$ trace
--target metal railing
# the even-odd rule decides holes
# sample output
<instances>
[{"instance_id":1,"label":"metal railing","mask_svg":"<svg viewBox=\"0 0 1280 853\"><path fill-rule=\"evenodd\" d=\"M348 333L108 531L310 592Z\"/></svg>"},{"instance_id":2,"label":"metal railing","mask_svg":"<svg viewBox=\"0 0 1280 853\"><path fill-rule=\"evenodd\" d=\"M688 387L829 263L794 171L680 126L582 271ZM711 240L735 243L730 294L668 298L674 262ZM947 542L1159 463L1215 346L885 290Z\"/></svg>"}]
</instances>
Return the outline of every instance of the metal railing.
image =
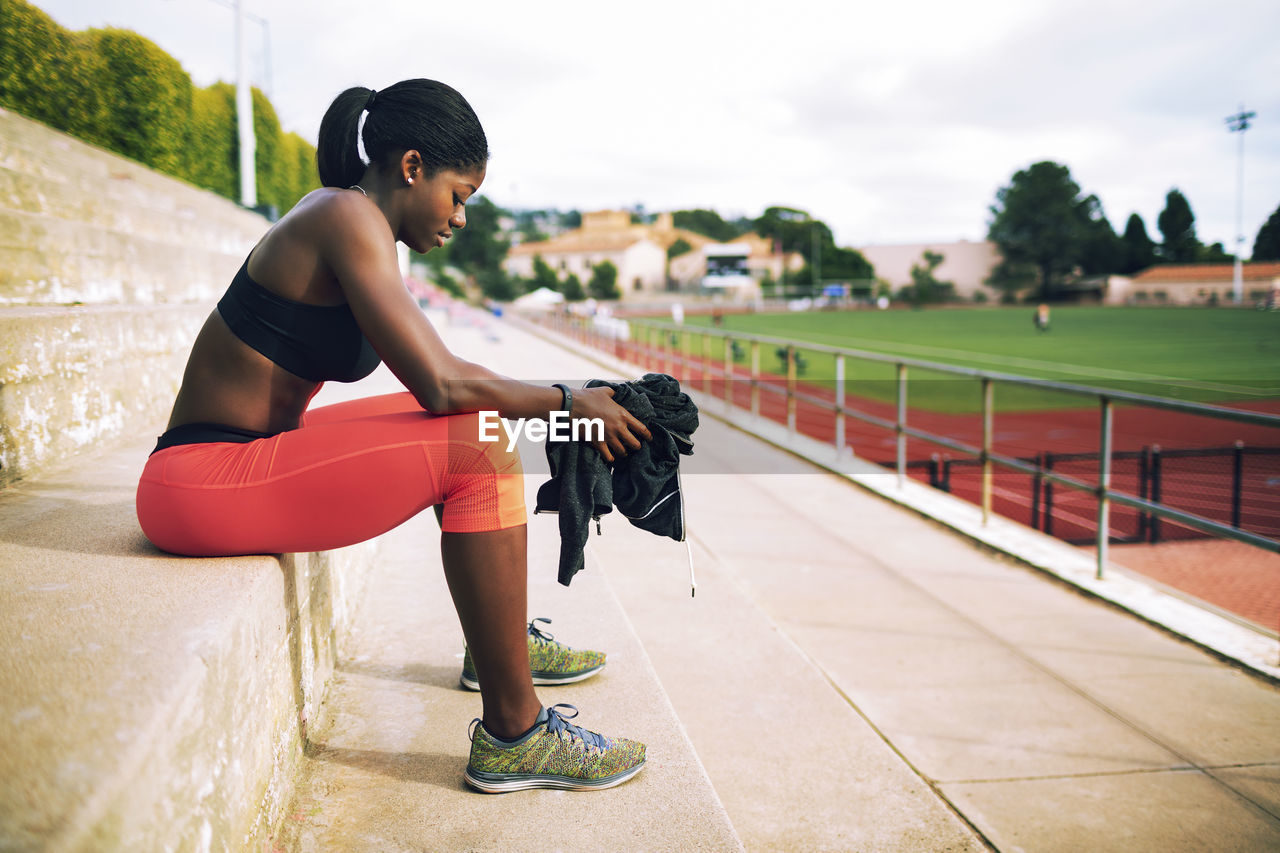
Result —
<instances>
[{"instance_id":1,"label":"metal railing","mask_svg":"<svg viewBox=\"0 0 1280 853\"><path fill-rule=\"evenodd\" d=\"M1280 429L1280 416L1174 399L959 366L863 350L807 343L800 347L794 341L777 337L745 334L711 327L690 327L649 320L630 320L630 337L625 341L595 328L588 319L557 314L541 321L564 334L638 364L643 358L678 378L688 377L688 368L696 368L709 395L715 376L725 380L725 406L737 408L732 391L733 382L746 380L750 387L750 414L761 417L761 393L780 395L785 398L785 424L792 437L797 433L797 407L801 402L830 412L835 419L833 444L837 458L846 453L847 418L891 431L895 436L895 468L899 489L907 481L907 438L915 438L976 458L981 466L980 504L984 526L991 517L995 466L1033 476L1039 481L1091 494L1096 500L1096 576L1101 579L1108 561L1109 521L1113 504L1141 512L1153 523L1162 518L1204 533L1280 553L1280 541L1165 504L1149 495L1135 495L1111 488L1115 408L1117 404L1137 405ZM1047 390L1094 399L1100 408L1097 484L1069 476L1033 460L994 452L996 383ZM981 443L976 447L950 436L923 430L908 423L908 378L912 368L974 379L981 387ZM844 393L849 359L893 365L896 385L895 416L892 420L850 407ZM834 357L834 400L802 389L797 377L804 364L801 351ZM775 347L785 371L781 381L760 371L760 347ZM691 358L694 337L701 337L702 358ZM733 367L738 357L748 357L748 366L743 373ZM721 340L722 365L713 342Z\"/></svg>"}]
</instances>

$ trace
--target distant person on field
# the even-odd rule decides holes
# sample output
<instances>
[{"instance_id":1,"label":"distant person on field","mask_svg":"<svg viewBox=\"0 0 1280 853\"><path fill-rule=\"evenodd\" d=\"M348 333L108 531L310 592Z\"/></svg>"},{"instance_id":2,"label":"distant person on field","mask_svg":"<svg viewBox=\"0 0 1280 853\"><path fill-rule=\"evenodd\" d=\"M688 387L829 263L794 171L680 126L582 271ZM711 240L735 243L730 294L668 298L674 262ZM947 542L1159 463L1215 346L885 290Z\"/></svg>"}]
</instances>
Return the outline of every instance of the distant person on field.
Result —
<instances>
[{"instance_id":1,"label":"distant person on field","mask_svg":"<svg viewBox=\"0 0 1280 853\"><path fill-rule=\"evenodd\" d=\"M1049 330L1050 318L1050 310L1047 304L1041 303L1037 308L1034 314L1033 319L1035 327L1038 332L1046 332Z\"/></svg>"},{"instance_id":2,"label":"distant person on field","mask_svg":"<svg viewBox=\"0 0 1280 853\"><path fill-rule=\"evenodd\" d=\"M377 537L430 507L441 505L443 569L467 645L460 682L482 693L482 717L473 722L466 782L487 793L533 788L597 789L619 784L642 769L645 745L602 736L570 723L573 706L543 707L533 685L578 681L600 670L603 655L564 647L527 620L526 510L520 457L501 442L482 442L478 411L494 411L506 418L548 419L555 411L604 423L603 439L594 446L609 463L652 438L648 428L612 399L614 389L535 385L500 376L451 352L406 288L397 263L397 241L422 254L443 246L467 221L464 206L485 179L489 150L480 122L465 98L444 83L415 78L379 91L354 86L338 95L321 121L316 158L322 187L302 198L254 247L195 340L167 429L144 467L136 497L140 526L156 547L185 556L221 556L330 550ZM353 382L366 376L384 361L406 391L316 408L309 405L325 381Z\"/></svg>"}]
</instances>

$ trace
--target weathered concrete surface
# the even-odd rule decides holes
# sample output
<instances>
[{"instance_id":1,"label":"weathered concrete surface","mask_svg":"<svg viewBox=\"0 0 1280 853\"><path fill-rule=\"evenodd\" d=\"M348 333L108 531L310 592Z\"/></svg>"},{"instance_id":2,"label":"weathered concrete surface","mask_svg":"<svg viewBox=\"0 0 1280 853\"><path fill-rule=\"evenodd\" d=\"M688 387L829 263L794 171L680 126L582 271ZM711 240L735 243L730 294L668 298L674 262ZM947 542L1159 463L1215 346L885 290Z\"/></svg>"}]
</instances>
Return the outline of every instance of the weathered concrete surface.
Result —
<instances>
[{"instance_id":1,"label":"weathered concrete surface","mask_svg":"<svg viewBox=\"0 0 1280 853\"><path fill-rule=\"evenodd\" d=\"M0 488L38 472L43 466L131 433L135 435L165 421L178 389L190 345L210 310L206 305L167 305L159 306L97 306L0 308Z\"/></svg>"},{"instance_id":2,"label":"weathered concrete surface","mask_svg":"<svg viewBox=\"0 0 1280 853\"><path fill-rule=\"evenodd\" d=\"M0 640L7 653L0 660L0 849L12 850L242 849L261 844L289 797L307 720L313 719L347 622L376 553L376 542L323 554L188 560L161 554L144 540L133 513L133 487L153 440L149 438L0 493Z\"/></svg>"},{"instance_id":3,"label":"weathered concrete surface","mask_svg":"<svg viewBox=\"0 0 1280 853\"><path fill-rule=\"evenodd\" d=\"M189 242L181 233L167 235L170 239L147 238L118 229L119 225L92 225L70 220L0 209L0 256L5 260L0 272L0 305L141 304L211 301L221 294L267 223L259 217L262 227L223 250L193 237Z\"/></svg>"},{"instance_id":4,"label":"weathered concrete surface","mask_svg":"<svg viewBox=\"0 0 1280 853\"><path fill-rule=\"evenodd\" d=\"M182 366L196 332L245 255L267 227L266 220L228 201L0 109L0 487L17 482L76 453L146 429L166 415L181 377Z\"/></svg>"},{"instance_id":5,"label":"weathered concrete surface","mask_svg":"<svg viewBox=\"0 0 1280 853\"><path fill-rule=\"evenodd\" d=\"M190 243L194 251L240 252L246 238L266 231L264 219L213 193L197 188L0 108L0 209L115 230L123 236L170 244Z\"/></svg>"},{"instance_id":6,"label":"weathered concrete surface","mask_svg":"<svg viewBox=\"0 0 1280 853\"><path fill-rule=\"evenodd\" d=\"M776 682L790 685L803 666L779 675L753 635L770 629L795 646L836 690L851 711L872 727L922 781L999 850L1251 850L1280 848L1280 691L1147 624L977 546L934 523L715 422L704 424L686 474L692 536L702 573L697 603L715 595L715 616L701 617L681 586L684 559L614 526L593 543L746 846L784 849L793 831L801 847L821 845L832 805L810 826L787 807L787 783L839 791L834 802L882 801L889 804L849 831L855 849L916 849L911 843L888 840L897 802L878 789L889 783L885 772L863 776L827 756L849 746L849 727L831 727L825 710L790 707ZM788 774L782 756L744 746L781 727L787 736L820 738L823 748ZM729 602L743 598L755 605L757 630L703 630L728 621ZM812 783L843 772L854 778L854 788ZM826 836L831 849L843 840Z\"/></svg>"}]
</instances>

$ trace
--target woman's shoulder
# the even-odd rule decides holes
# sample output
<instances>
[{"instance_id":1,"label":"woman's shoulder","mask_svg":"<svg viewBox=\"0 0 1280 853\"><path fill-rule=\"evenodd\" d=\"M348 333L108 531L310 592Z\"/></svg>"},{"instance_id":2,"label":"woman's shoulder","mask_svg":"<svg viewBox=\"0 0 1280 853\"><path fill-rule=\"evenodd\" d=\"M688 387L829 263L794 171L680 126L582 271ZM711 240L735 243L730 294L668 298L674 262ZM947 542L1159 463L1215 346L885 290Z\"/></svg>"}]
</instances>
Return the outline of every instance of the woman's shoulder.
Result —
<instances>
[{"instance_id":1,"label":"woman's shoulder","mask_svg":"<svg viewBox=\"0 0 1280 853\"><path fill-rule=\"evenodd\" d=\"M296 203L286 216L296 219L327 218L357 216L363 213L367 214L373 205L371 201L357 190L328 187L322 187L311 191Z\"/></svg>"},{"instance_id":2,"label":"woman's shoulder","mask_svg":"<svg viewBox=\"0 0 1280 853\"><path fill-rule=\"evenodd\" d=\"M322 243L332 244L338 236L349 238L367 236L382 236L388 227L385 219L374 202L357 190L323 187L306 194L277 225L300 236L305 234Z\"/></svg>"}]
</instances>

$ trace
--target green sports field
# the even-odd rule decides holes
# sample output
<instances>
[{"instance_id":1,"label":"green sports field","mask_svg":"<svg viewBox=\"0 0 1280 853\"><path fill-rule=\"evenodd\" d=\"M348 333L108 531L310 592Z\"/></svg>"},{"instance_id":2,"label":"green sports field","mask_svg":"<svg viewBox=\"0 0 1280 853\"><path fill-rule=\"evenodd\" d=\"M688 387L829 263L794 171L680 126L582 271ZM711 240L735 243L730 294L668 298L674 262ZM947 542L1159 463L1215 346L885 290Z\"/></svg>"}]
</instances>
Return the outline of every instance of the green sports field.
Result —
<instances>
[{"instance_id":1,"label":"green sports field","mask_svg":"<svg viewBox=\"0 0 1280 853\"><path fill-rule=\"evenodd\" d=\"M1010 308L828 311L724 315L721 330L850 348L1019 375L1197 401L1245 405L1280 398L1280 313L1228 308L1150 308L1054 306L1049 332L1037 332L1032 323L1033 306ZM911 368L912 405L955 413L979 408L977 381ZM887 400L894 398L893 366L850 359L847 369L849 393ZM1083 405L1078 396L998 384L999 409L1051 408ZM805 380L829 383L834 376L834 358L802 349ZM770 346L761 351L761 369L780 372L782 363ZM693 334L685 344L694 353L702 353L701 336ZM710 326L709 316L689 317L685 326Z\"/></svg>"}]
</instances>

